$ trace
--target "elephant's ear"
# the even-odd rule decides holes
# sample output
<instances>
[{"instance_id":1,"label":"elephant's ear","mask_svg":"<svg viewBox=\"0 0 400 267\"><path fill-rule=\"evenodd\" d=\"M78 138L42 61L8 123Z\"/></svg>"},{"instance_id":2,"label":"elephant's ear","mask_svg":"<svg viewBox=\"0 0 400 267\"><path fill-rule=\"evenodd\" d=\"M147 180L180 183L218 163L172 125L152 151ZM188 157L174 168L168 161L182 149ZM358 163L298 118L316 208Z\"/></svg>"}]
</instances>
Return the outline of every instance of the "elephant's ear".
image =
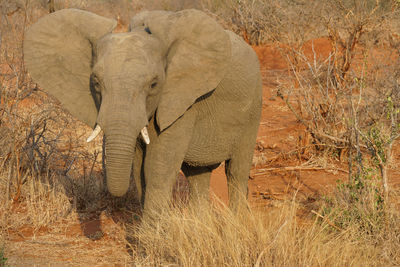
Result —
<instances>
[{"instance_id":1,"label":"elephant's ear","mask_svg":"<svg viewBox=\"0 0 400 267\"><path fill-rule=\"evenodd\" d=\"M143 26L148 27L148 30L164 42L168 48L167 61L166 78L163 91L157 111L157 120L160 130L167 128L178 118L200 97L214 90L223 78L229 63L231 55L230 39L228 35L220 25L214 20L201 11L195 10L185 10L178 12L154 11L141 13L134 17L131 22L131 28L138 26Z\"/></svg>"},{"instance_id":2,"label":"elephant's ear","mask_svg":"<svg viewBox=\"0 0 400 267\"><path fill-rule=\"evenodd\" d=\"M97 108L94 99L94 92L91 92L90 82L91 68L93 63L92 54L92 47L99 38L112 31L116 25L116 21L99 16L89 12L75 9L64 9L43 17L28 29L25 35L24 46L24 57L27 69L34 80L45 90L57 98L70 113L90 126L94 126L97 116Z\"/></svg>"}]
</instances>

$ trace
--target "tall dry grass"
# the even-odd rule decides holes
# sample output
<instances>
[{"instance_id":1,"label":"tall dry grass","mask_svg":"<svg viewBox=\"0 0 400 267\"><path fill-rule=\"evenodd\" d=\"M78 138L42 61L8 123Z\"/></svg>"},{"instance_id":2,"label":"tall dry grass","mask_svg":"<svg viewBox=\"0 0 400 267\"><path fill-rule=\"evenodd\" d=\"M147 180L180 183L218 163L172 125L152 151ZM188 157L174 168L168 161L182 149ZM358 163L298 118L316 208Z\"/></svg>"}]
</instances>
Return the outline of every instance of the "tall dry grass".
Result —
<instances>
[{"instance_id":1,"label":"tall dry grass","mask_svg":"<svg viewBox=\"0 0 400 267\"><path fill-rule=\"evenodd\" d=\"M341 229L333 223L342 215L332 213L319 217L301 217L297 215L301 207L294 200L277 203L274 208L262 209L246 209L234 214L225 207L206 205L199 207L190 207L176 206L159 214L155 221L142 223L139 227L133 229L132 238L135 242L136 247L134 251L133 262L139 266L162 266L167 265L190 266L394 266L400 262L400 239L399 214L388 213L385 217L385 221L381 223L382 228L377 232L372 233L359 229L360 222L353 219L355 223L350 223Z\"/></svg>"}]
</instances>

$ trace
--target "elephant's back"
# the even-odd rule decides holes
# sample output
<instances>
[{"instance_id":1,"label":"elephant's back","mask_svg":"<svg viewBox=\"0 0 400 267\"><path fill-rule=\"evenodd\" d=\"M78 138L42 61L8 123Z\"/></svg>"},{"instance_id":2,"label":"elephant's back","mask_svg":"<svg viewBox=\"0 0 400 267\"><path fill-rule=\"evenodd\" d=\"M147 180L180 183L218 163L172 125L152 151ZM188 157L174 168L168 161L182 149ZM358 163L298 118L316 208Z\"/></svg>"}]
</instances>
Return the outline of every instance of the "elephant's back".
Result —
<instances>
[{"instance_id":1,"label":"elephant's back","mask_svg":"<svg viewBox=\"0 0 400 267\"><path fill-rule=\"evenodd\" d=\"M236 34L226 29L226 33L229 35L231 42L231 60L230 69L227 71L225 79L229 79L236 78L231 75L236 75L240 73L240 77L247 79L250 83L247 88L255 88L258 79L261 78L260 66L257 54L255 52L252 47L248 44L240 37Z\"/></svg>"}]
</instances>

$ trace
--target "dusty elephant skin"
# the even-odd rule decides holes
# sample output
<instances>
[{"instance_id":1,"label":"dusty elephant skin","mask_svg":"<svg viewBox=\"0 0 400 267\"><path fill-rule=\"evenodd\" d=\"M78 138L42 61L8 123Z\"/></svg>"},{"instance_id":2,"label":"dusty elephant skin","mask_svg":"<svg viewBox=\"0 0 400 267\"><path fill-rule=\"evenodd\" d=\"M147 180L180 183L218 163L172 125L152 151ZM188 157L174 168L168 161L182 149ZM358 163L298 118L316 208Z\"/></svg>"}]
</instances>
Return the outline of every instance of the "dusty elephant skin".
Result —
<instances>
[{"instance_id":1,"label":"dusty elephant skin","mask_svg":"<svg viewBox=\"0 0 400 267\"><path fill-rule=\"evenodd\" d=\"M70 113L92 127L101 127L106 136L106 168L108 189L114 196L121 196L126 193L133 163L135 180L139 192L143 197L145 214L161 203L168 203L178 173L181 168L189 180L192 201L207 198L211 171L225 160L231 209L237 209L241 195L246 195L248 178L261 111L262 91L261 78L257 56L243 40L230 31L226 31L212 19L202 12L195 10L185 10L178 12L155 11L140 13L132 19L129 33L112 33L117 22L82 10L65 9L43 17L26 31L24 46L24 56L27 68L33 78L40 86L58 99ZM146 134L144 126L148 126L149 142L144 142L139 133Z\"/></svg>"}]
</instances>

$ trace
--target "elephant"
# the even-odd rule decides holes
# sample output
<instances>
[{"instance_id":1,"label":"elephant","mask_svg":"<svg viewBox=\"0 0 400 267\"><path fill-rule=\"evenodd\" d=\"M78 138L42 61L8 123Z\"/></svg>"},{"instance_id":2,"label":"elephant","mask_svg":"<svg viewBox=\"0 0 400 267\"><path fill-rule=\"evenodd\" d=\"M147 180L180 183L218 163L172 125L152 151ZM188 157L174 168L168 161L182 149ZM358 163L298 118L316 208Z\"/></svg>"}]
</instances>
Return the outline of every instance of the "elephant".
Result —
<instances>
[{"instance_id":1,"label":"elephant","mask_svg":"<svg viewBox=\"0 0 400 267\"><path fill-rule=\"evenodd\" d=\"M262 84L258 57L250 46L233 32L226 30L212 18L200 10L189 9L175 12L165 11L145 11L134 15L126 32L113 33L117 21L86 11L75 9L64 9L42 17L26 31L23 46L25 65L32 78L44 90L59 100L68 112L94 129L88 141L92 140L101 130L106 135L105 152L107 187L112 196L123 196L128 190L132 170L144 214L171 200L173 186L181 169L189 181L190 202L208 198L212 170L224 162L228 186L229 208L237 210L248 190L248 181L262 108Z\"/></svg>"}]
</instances>

